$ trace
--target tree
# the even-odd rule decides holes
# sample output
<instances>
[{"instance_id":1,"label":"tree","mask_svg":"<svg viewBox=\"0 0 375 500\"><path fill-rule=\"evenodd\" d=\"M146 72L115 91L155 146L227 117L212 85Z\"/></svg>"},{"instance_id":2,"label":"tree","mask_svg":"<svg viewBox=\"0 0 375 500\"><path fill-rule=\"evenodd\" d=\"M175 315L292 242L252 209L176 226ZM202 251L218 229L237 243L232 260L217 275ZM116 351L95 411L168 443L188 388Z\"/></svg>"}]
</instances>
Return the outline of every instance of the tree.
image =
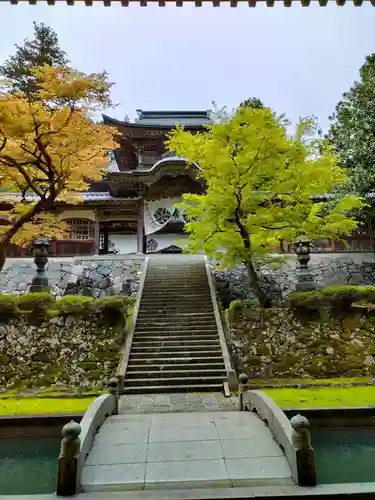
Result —
<instances>
[{"instance_id":1,"label":"tree","mask_svg":"<svg viewBox=\"0 0 375 500\"><path fill-rule=\"evenodd\" d=\"M59 47L58 36L53 30L42 23L38 25L35 21L33 24L34 30L34 38L31 40L25 38L23 46L16 45L16 51L14 55L8 58L0 68L0 74L10 82L11 88L15 91L30 92L35 89L35 78L32 72L32 68L45 65L56 67L67 66L69 62L64 51Z\"/></svg>"},{"instance_id":2,"label":"tree","mask_svg":"<svg viewBox=\"0 0 375 500\"><path fill-rule=\"evenodd\" d=\"M265 108L265 107L263 103L259 98L253 97L251 98L249 98L244 101L240 103L240 106L246 106L255 109L261 109Z\"/></svg>"},{"instance_id":3,"label":"tree","mask_svg":"<svg viewBox=\"0 0 375 500\"><path fill-rule=\"evenodd\" d=\"M65 202L70 204L81 202L81 192L88 188L90 181L101 179L103 167L107 162L107 150L113 147L114 130L102 124L96 124L90 117L90 113L110 105L109 84L105 73L85 75L66 68L55 68L48 66L31 69L31 74L37 84L38 89L31 100L29 93L19 92L14 94L12 86L3 88L0 93L0 201L12 204L13 208L5 213L0 213L1 218L9 221L0 227L0 271L4 265L6 246L11 242L24 245L34 238L43 235L51 237L63 235L66 228L56 212L57 203Z\"/></svg>"},{"instance_id":4,"label":"tree","mask_svg":"<svg viewBox=\"0 0 375 500\"><path fill-rule=\"evenodd\" d=\"M347 169L348 173L347 191L353 191L364 194L375 190L375 54L371 54L360 69L360 80L355 82L348 92L344 93L342 99L336 106L334 114L329 118L332 122L328 136L336 151L343 167Z\"/></svg>"},{"instance_id":5,"label":"tree","mask_svg":"<svg viewBox=\"0 0 375 500\"><path fill-rule=\"evenodd\" d=\"M348 195L330 204L324 199L316 200L332 190L334 186L346 179L345 171L337 165L337 158L324 140L314 138L314 123L310 120L304 120L299 123L294 137L288 137L286 130L274 116L270 108L256 109L248 107L240 107L230 120L210 126L204 132L193 134L180 127L171 132L168 144L169 149L186 158L190 164L199 165L199 176L205 181L206 191L203 195L185 194L180 206L190 220L185 227L189 237L189 251L194 253L201 250L230 268L242 262L246 266L253 291L262 307L268 304L256 270L257 264L271 259L270 252L274 252L281 240L293 241L302 234L310 238L339 239L356 228L358 222L347 216L347 211L359 208L362 202L360 198Z\"/></svg>"}]
</instances>

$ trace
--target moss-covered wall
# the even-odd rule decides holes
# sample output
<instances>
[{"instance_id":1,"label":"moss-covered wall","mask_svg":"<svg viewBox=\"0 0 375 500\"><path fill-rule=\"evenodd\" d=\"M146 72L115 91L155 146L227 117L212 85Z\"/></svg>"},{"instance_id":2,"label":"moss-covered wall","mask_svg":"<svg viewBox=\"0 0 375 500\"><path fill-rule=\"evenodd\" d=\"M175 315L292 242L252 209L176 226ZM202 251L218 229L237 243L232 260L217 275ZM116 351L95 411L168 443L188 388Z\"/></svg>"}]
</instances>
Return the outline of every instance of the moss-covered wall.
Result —
<instances>
[{"instance_id":1,"label":"moss-covered wall","mask_svg":"<svg viewBox=\"0 0 375 500\"><path fill-rule=\"evenodd\" d=\"M119 351L125 335L127 320L131 307L128 299L121 297L95 300L79 297L66 297L57 302L46 300L46 294L30 294L31 300L27 301L27 295L23 296L23 303L16 302L13 311L9 306L9 298L0 295L0 388L5 390L16 389L48 388L60 386L89 389L101 386L115 373L119 359ZM43 300L34 300L38 297L45 296Z\"/></svg>"},{"instance_id":2,"label":"moss-covered wall","mask_svg":"<svg viewBox=\"0 0 375 500\"><path fill-rule=\"evenodd\" d=\"M230 346L235 358L238 370L247 372L250 376L290 378L311 377L317 378L366 376L375 374L375 320L373 316L353 313L341 318L328 314L323 318L314 318L300 317L289 309L270 309L265 311L263 326L260 320L260 311L237 303L229 312L228 317L230 325Z\"/></svg>"}]
</instances>

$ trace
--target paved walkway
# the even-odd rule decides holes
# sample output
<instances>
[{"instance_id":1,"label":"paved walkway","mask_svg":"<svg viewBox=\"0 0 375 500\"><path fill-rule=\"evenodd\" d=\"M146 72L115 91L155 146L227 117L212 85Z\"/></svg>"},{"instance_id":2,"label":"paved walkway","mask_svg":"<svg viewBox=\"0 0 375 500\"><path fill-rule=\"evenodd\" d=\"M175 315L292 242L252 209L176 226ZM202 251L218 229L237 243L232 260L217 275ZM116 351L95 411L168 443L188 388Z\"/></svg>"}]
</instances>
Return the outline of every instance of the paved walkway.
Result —
<instances>
[{"instance_id":1,"label":"paved walkway","mask_svg":"<svg viewBox=\"0 0 375 500\"><path fill-rule=\"evenodd\" d=\"M132 395L122 396L120 399L119 410L119 414L149 413L187 412L227 411L232 411L237 410L237 398L233 397L227 398L221 394L210 393L204 394L194 394L190 393L186 394L180 394Z\"/></svg>"},{"instance_id":2,"label":"paved walkway","mask_svg":"<svg viewBox=\"0 0 375 500\"><path fill-rule=\"evenodd\" d=\"M81 483L84 492L119 490L141 490L197 488L229 488L242 486L293 485L289 466L281 450L273 439L269 430L256 415L248 412L228 411L209 411L204 412L170 413L127 414L108 417L96 436L93 447L87 458L82 472ZM205 396L201 396L203 404Z\"/></svg>"}]
</instances>

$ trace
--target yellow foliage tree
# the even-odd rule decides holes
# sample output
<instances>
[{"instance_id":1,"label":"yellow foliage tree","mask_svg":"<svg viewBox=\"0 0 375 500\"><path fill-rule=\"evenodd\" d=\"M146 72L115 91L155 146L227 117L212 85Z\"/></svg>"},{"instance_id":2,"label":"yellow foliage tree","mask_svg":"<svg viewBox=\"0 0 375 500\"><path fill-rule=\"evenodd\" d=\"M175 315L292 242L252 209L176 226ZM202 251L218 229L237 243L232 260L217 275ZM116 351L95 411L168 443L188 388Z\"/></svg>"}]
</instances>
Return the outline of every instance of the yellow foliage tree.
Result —
<instances>
[{"instance_id":1,"label":"yellow foliage tree","mask_svg":"<svg viewBox=\"0 0 375 500\"><path fill-rule=\"evenodd\" d=\"M91 119L92 113L110 105L110 84L105 73L85 75L69 68L45 66L33 68L38 91L31 96L21 92L14 93L5 81L0 90L0 202L9 204L12 208L5 212L0 212L0 217L5 223L0 226L0 271L4 265L7 245L14 243L24 246L38 236L61 237L66 233L67 228L56 212L57 201L75 204L82 201L82 192L88 189L90 181L98 180L102 177L107 158L108 150L114 147L114 130Z\"/></svg>"}]
</instances>

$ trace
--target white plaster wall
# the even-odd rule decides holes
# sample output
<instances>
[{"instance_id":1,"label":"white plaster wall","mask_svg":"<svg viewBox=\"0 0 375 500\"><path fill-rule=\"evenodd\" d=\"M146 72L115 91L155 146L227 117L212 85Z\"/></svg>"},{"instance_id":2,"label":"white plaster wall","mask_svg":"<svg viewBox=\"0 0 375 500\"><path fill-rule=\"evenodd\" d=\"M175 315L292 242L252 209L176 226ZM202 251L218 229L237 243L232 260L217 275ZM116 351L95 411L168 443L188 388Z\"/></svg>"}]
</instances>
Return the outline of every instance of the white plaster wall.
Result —
<instances>
[{"instance_id":1,"label":"white plaster wall","mask_svg":"<svg viewBox=\"0 0 375 500\"><path fill-rule=\"evenodd\" d=\"M109 240L114 243L115 247L118 251L119 254L137 253L137 236L132 234L109 234Z\"/></svg>"}]
</instances>

